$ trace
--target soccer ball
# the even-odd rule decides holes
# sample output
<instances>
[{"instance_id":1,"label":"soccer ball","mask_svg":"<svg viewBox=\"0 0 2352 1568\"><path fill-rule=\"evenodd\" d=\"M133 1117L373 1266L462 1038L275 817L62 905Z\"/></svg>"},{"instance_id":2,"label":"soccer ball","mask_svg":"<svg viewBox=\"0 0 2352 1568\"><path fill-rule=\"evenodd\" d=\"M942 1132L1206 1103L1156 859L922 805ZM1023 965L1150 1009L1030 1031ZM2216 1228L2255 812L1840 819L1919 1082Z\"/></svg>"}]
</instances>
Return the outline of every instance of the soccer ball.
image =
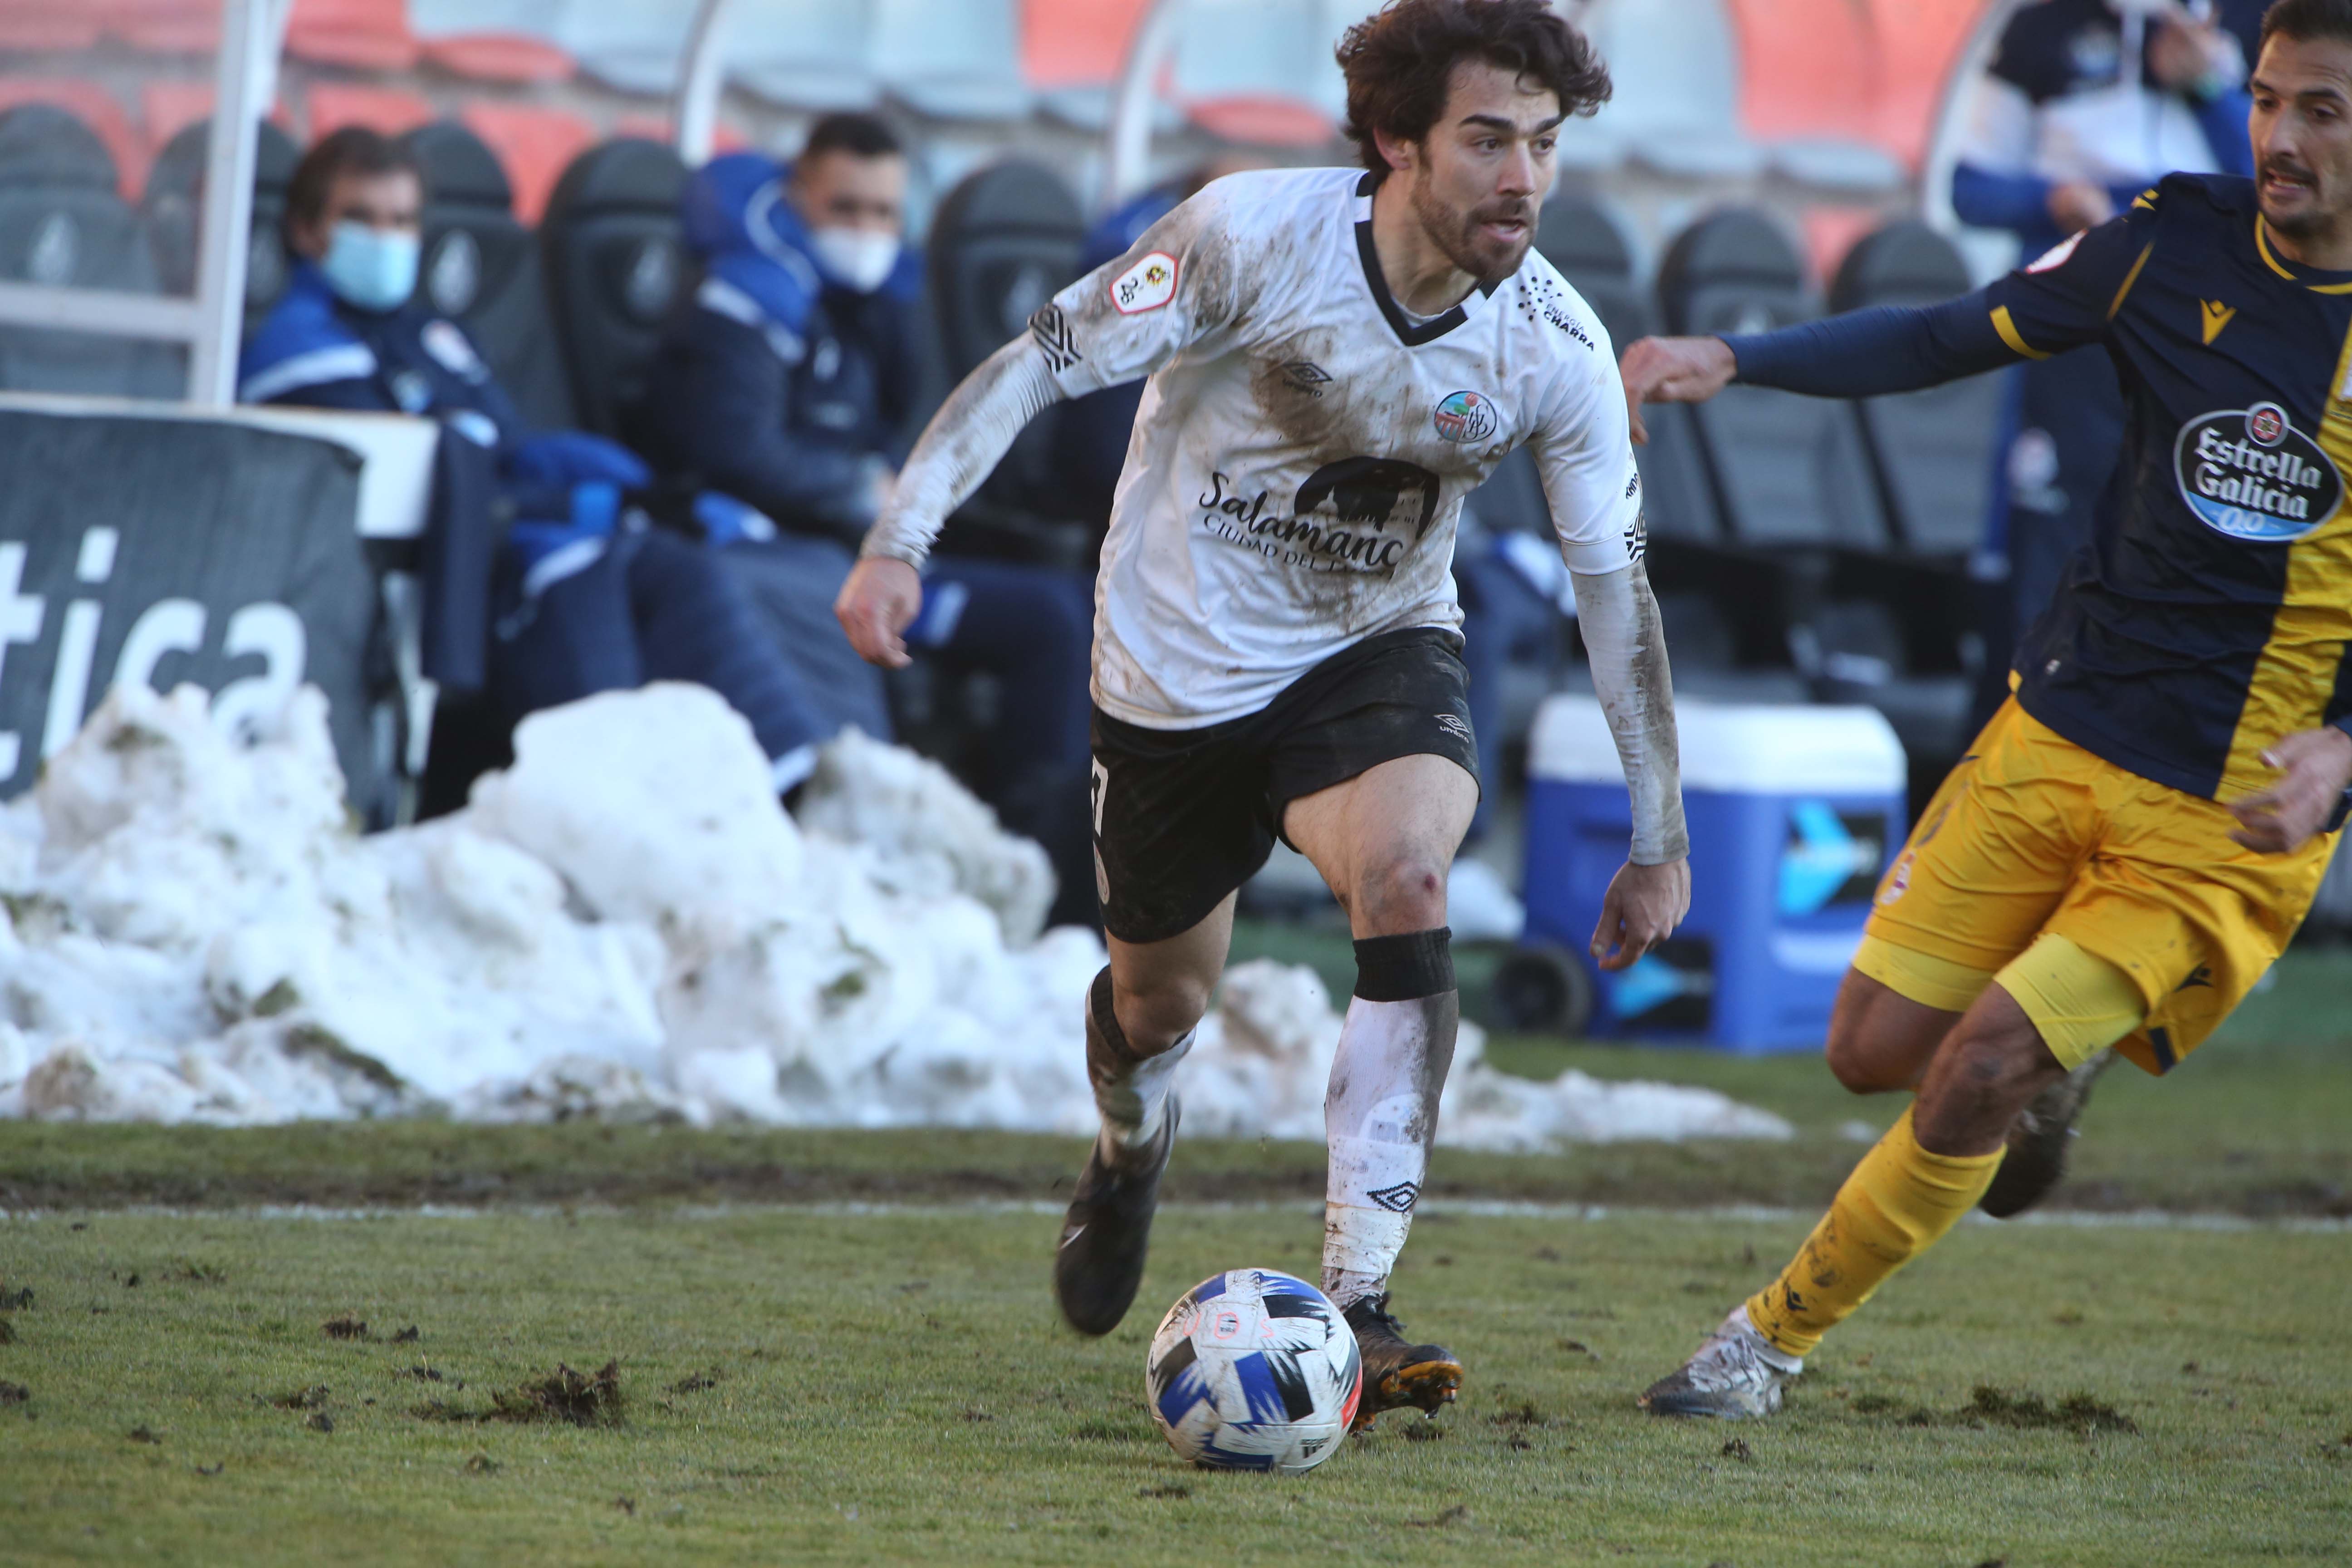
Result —
<instances>
[{"instance_id":1,"label":"soccer ball","mask_svg":"<svg viewBox=\"0 0 2352 1568\"><path fill-rule=\"evenodd\" d=\"M1328 1458L1341 1443L1357 1411L1363 1377L1355 1334L1337 1307L1314 1286L1276 1270L1240 1268L1213 1276L1178 1299L1153 1335L1146 1365L1146 1397L1155 1419L1179 1456L1202 1467L1302 1473Z\"/></svg>"}]
</instances>

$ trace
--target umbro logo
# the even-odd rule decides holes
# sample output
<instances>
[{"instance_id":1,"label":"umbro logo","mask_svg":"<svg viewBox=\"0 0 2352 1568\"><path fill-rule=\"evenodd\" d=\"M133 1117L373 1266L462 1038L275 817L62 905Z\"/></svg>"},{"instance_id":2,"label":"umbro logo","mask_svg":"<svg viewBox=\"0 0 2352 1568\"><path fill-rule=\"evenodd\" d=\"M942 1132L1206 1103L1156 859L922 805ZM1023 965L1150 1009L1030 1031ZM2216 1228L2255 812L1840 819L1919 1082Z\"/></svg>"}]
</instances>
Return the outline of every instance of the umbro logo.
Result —
<instances>
[{"instance_id":1,"label":"umbro logo","mask_svg":"<svg viewBox=\"0 0 2352 1568\"><path fill-rule=\"evenodd\" d=\"M1368 1193L1371 1200L1384 1209L1400 1214L1412 1213L1417 1200L1419 1190L1417 1184L1407 1182Z\"/></svg>"},{"instance_id":2,"label":"umbro logo","mask_svg":"<svg viewBox=\"0 0 2352 1568\"><path fill-rule=\"evenodd\" d=\"M1448 712L1435 715L1435 723L1443 730L1466 742L1473 739L1471 729L1467 721L1458 714Z\"/></svg>"},{"instance_id":3,"label":"umbro logo","mask_svg":"<svg viewBox=\"0 0 2352 1568\"><path fill-rule=\"evenodd\" d=\"M2203 342L2208 346L2211 345L2234 317L2237 309L2216 300L2200 300Z\"/></svg>"},{"instance_id":4,"label":"umbro logo","mask_svg":"<svg viewBox=\"0 0 2352 1568\"><path fill-rule=\"evenodd\" d=\"M1629 563L1643 561L1646 552L1646 518L1644 513L1637 513L1635 520L1624 529L1622 536Z\"/></svg>"},{"instance_id":5,"label":"umbro logo","mask_svg":"<svg viewBox=\"0 0 2352 1568\"><path fill-rule=\"evenodd\" d=\"M1051 369L1057 374L1066 371L1083 359L1066 317L1060 307L1049 303L1034 312L1028 321L1029 332L1046 357Z\"/></svg>"},{"instance_id":6,"label":"umbro logo","mask_svg":"<svg viewBox=\"0 0 2352 1568\"><path fill-rule=\"evenodd\" d=\"M1304 358L1288 362L1280 366L1280 372L1289 384L1311 397L1319 399L1333 378L1321 367Z\"/></svg>"}]
</instances>

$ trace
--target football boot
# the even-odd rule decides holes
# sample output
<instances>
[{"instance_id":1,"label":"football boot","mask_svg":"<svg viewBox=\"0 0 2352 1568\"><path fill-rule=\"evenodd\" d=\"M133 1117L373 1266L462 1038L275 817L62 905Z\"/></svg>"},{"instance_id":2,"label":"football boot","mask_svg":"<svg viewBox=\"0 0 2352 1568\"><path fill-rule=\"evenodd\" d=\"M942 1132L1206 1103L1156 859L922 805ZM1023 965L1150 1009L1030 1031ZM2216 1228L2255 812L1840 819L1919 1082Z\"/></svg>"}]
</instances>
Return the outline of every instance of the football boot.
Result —
<instances>
[{"instance_id":1,"label":"football boot","mask_svg":"<svg viewBox=\"0 0 2352 1568\"><path fill-rule=\"evenodd\" d=\"M2103 1050L2040 1093L2013 1121L2007 1135L2006 1152L1978 1207L1993 1217L2007 1219L2040 1203L2063 1176L2073 1141L2079 1135L2078 1121L2096 1077L2114 1060L2114 1053Z\"/></svg>"},{"instance_id":2,"label":"football boot","mask_svg":"<svg viewBox=\"0 0 2352 1568\"><path fill-rule=\"evenodd\" d=\"M1170 1093L1157 1136L1139 1148L1123 1152L1116 1161L1104 1158L1104 1138L1097 1138L1067 1209L1055 1258L1054 1279L1055 1298L1066 1321L1077 1331L1092 1336L1107 1335L1119 1324L1137 1294L1144 1268L1160 1186L1172 1149L1180 1116L1179 1100Z\"/></svg>"},{"instance_id":3,"label":"football boot","mask_svg":"<svg viewBox=\"0 0 2352 1568\"><path fill-rule=\"evenodd\" d=\"M1657 1415L1748 1418L1768 1416L1781 1408L1783 1385L1802 1373L1802 1359L1776 1350L1752 1327L1744 1303L1737 1307L1682 1367L1654 1384L1639 1397L1641 1406Z\"/></svg>"},{"instance_id":4,"label":"football boot","mask_svg":"<svg viewBox=\"0 0 2352 1568\"><path fill-rule=\"evenodd\" d=\"M1450 1350L1436 1344L1407 1342L1401 1322L1387 1311L1388 1292L1360 1299L1347 1308L1343 1316L1356 1333L1362 1364L1362 1393L1350 1431L1367 1430L1381 1412L1411 1405L1433 1417L1440 1407L1456 1399L1463 1377L1463 1365Z\"/></svg>"}]
</instances>

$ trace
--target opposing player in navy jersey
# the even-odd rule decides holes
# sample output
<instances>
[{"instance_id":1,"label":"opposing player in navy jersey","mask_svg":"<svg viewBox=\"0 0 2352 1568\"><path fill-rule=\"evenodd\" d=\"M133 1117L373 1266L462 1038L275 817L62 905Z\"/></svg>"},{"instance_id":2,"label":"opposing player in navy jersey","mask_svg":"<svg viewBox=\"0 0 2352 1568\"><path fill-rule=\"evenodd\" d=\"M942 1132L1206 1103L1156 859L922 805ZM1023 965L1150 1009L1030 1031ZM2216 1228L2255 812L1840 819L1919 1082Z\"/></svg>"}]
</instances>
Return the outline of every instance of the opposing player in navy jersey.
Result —
<instances>
[{"instance_id":1,"label":"opposing player in navy jersey","mask_svg":"<svg viewBox=\"0 0 2352 1568\"><path fill-rule=\"evenodd\" d=\"M1178 1114L1170 1082L1223 966L1237 889L1284 836L1314 862L1340 899L1357 941L1358 975L1326 1099L1330 1152L1322 1281L1357 1331L1367 1370L1360 1422L1399 1404L1433 1409L1454 1397L1463 1369L1443 1345L1408 1343L1386 1310L1387 1282L1422 1189L1459 1016L1444 900L1447 868L1478 798L1450 558L1462 500L1517 446L1534 448L1634 806L1632 855L1608 893L1594 946L1620 968L1666 935L1686 910L1689 888L1666 651L1643 570L1641 501L1613 353L1596 317L1530 247L1560 121L1605 99L1608 76L1582 37L1540 0L1401 0L1349 31L1339 50L1363 168L1243 173L1213 182L1144 232L1129 251L1061 293L957 390L916 448L838 605L850 637L870 659L898 664L929 541L1031 417L1055 401L1148 375L1099 570L1093 684L1096 871L1111 954L1087 1003L1088 1063L1104 1123L1066 1218L1055 1274L1062 1312L1081 1332L1108 1333L1131 1304Z\"/></svg>"},{"instance_id":2,"label":"opposing player in navy jersey","mask_svg":"<svg viewBox=\"0 0 2352 1568\"><path fill-rule=\"evenodd\" d=\"M1916 1089L1914 1106L1860 1164L1788 1270L1731 1314L1692 1360L1643 1396L1662 1415L1768 1415L1820 1337L1987 1194L2000 1172L2007 1213L2036 1200L2059 1175L2087 1067L2106 1048L2163 1074L2207 1037L2278 956L2303 919L2335 849L2352 766L2352 516L2345 489L2352 463L2352 0L2281 0L2266 14L2249 117L2257 176L2172 175L2132 201L2128 210L1979 292L1935 308L1865 311L1757 336L1643 341L1624 359L1629 400L1702 401L1733 379L1834 397L1899 392L2097 342L2116 363L2128 408L2124 452L2088 544L2019 650L2012 694L1934 798L1888 874L1833 1016L1828 1056L1854 1090Z\"/></svg>"}]
</instances>

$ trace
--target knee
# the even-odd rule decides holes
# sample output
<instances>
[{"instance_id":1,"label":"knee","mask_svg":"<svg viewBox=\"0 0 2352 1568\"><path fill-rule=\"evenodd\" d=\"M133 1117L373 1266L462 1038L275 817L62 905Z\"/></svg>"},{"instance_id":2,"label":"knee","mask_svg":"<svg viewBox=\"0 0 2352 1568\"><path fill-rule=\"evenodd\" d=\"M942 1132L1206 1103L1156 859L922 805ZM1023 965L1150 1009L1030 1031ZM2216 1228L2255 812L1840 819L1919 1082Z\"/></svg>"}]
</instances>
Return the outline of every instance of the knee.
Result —
<instances>
[{"instance_id":1,"label":"knee","mask_svg":"<svg viewBox=\"0 0 2352 1568\"><path fill-rule=\"evenodd\" d=\"M1834 1014L1825 1047L1825 1059L1833 1076L1843 1088L1854 1094L1874 1094L1905 1087L1905 1079L1891 1072L1882 1052L1873 1049L1865 1023L1843 1007Z\"/></svg>"},{"instance_id":2,"label":"knee","mask_svg":"<svg viewBox=\"0 0 2352 1568\"><path fill-rule=\"evenodd\" d=\"M1357 881L1348 900L1349 911L1359 932L1400 933L1433 929L1446 924L1447 864L1431 857L1410 855L1383 859L1370 867Z\"/></svg>"},{"instance_id":3,"label":"knee","mask_svg":"<svg viewBox=\"0 0 2352 1568\"><path fill-rule=\"evenodd\" d=\"M2025 1106L2064 1070L2028 1020L1985 1020L1972 1017L1964 1020L1940 1051L1921 1097L1957 1110L1977 1110L2003 1121Z\"/></svg>"},{"instance_id":4,"label":"knee","mask_svg":"<svg viewBox=\"0 0 2352 1568\"><path fill-rule=\"evenodd\" d=\"M1213 993L1214 980L1190 975L1162 975L1131 985L1117 985L1114 989L1114 1005L1120 1029L1133 1050L1140 1056L1157 1055L1170 1048L1205 1016Z\"/></svg>"}]
</instances>

